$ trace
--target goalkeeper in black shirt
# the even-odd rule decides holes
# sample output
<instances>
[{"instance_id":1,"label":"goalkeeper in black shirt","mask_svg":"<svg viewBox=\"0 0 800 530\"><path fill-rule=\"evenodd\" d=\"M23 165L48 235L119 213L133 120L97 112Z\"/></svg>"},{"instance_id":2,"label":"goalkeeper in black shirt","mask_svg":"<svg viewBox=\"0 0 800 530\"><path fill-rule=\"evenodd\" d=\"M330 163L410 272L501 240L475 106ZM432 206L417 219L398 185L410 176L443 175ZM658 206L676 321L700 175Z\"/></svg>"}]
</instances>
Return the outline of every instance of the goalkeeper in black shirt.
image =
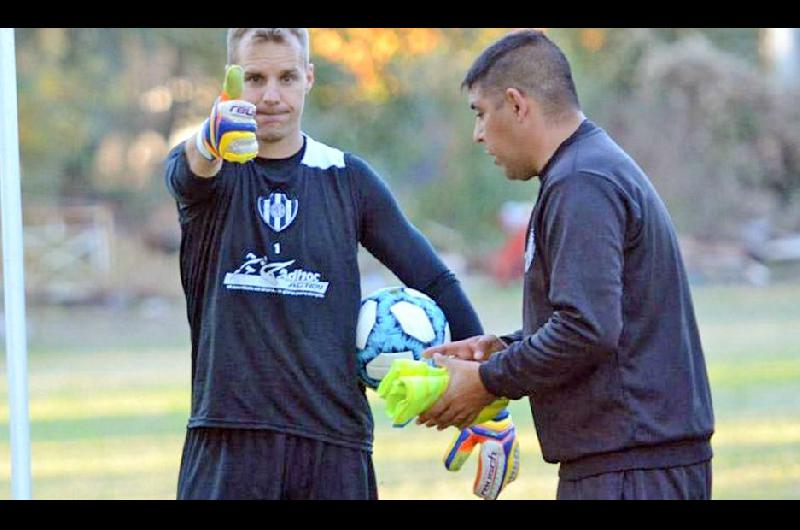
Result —
<instances>
[{"instance_id":1,"label":"goalkeeper in black shirt","mask_svg":"<svg viewBox=\"0 0 800 530\"><path fill-rule=\"evenodd\" d=\"M453 274L442 263L427 240L407 221L385 184L363 160L317 141L303 133L300 125L304 102L314 80L306 30L241 28L228 31L228 63L243 67L243 85L234 68L226 74L225 88L198 135L171 150L166 163L166 184L177 203L182 233L180 267L192 342L192 400L178 486L178 499L377 499L372 459L373 420L363 386L358 380L355 352L355 331L361 296L357 251L360 243L408 285L431 296L444 310L456 340L482 333L480 322Z\"/></svg>"}]
</instances>

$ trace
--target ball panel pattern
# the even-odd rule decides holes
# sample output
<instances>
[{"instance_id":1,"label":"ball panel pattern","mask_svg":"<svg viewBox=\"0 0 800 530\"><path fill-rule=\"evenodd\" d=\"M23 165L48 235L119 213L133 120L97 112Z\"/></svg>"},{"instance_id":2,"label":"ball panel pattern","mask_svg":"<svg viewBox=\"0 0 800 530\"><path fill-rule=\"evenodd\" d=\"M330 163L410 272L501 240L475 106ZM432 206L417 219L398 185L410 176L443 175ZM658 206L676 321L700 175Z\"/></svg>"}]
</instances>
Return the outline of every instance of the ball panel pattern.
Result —
<instances>
[{"instance_id":1,"label":"ball panel pattern","mask_svg":"<svg viewBox=\"0 0 800 530\"><path fill-rule=\"evenodd\" d=\"M356 353L360 377L367 386L376 388L391 366L392 361L396 358L408 358L419 359L423 350L450 340L449 326L443 312L431 298L416 290L402 287L391 287L381 289L363 299L357 326L357 344Z\"/></svg>"}]
</instances>

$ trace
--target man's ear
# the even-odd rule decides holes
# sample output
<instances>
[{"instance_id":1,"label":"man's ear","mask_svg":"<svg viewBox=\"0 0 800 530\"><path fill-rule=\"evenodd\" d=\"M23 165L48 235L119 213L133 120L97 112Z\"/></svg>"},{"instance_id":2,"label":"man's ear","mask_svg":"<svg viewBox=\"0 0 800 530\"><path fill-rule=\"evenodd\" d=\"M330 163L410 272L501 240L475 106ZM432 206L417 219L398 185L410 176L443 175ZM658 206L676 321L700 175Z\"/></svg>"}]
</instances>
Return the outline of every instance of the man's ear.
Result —
<instances>
[{"instance_id":1,"label":"man's ear","mask_svg":"<svg viewBox=\"0 0 800 530\"><path fill-rule=\"evenodd\" d=\"M512 88L507 88L504 95L507 103L511 106L512 111L515 117L519 121L523 121L531 111L531 102L519 89L511 87Z\"/></svg>"},{"instance_id":2,"label":"man's ear","mask_svg":"<svg viewBox=\"0 0 800 530\"><path fill-rule=\"evenodd\" d=\"M309 63L306 70L306 79L307 83L306 90L306 94L308 94L313 86L315 79L314 64Z\"/></svg>"}]
</instances>

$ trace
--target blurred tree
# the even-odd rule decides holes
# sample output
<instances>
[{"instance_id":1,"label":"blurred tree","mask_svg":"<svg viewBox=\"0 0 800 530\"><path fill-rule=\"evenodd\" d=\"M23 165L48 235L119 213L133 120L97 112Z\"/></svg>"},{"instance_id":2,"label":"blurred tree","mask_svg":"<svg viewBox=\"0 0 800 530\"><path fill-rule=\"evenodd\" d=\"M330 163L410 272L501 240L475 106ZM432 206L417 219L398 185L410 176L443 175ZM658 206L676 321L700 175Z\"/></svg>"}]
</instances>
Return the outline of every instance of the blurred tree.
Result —
<instances>
[{"instance_id":1,"label":"blurred tree","mask_svg":"<svg viewBox=\"0 0 800 530\"><path fill-rule=\"evenodd\" d=\"M681 231L706 237L735 236L741 221L773 212L784 221L800 222L792 213L800 188L797 139L800 127L792 100L797 98L792 90L774 85L764 71L759 54L759 30L751 28L661 29L553 30L553 36L568 50L585 111L625 146L650 175L664 197ZM589 31L599 32L594 37L586 37Z\"/></svg>"},{"instance_id":2,"label":"blurred tree","mask_svg":"<svg viewBox=\"0 0 800 530\"><path fill-rule=\"evenodd\" d=\"M795 104L797 93L780 89L743 59L715 48L707 39L697 36L656 48L643 61L639 74L639 85L658 89L641 90L637 97L646 107L657 109L671 118L663 123L663 128L675 128L673 122L682 124L682 159L696 167L696 173L683 176L673 169L664 174L681 187L684 194L691 190L714 190L708 196L703 209L706 213L692 230L710 236L722 233L739 221L775 210L781 215L790 213L795 195L800 189L800 117ZM698 218L696 196L685 195L684 202L688 218Z\"/></svg>"},{"instance_id":3,"label":"blurred tree","mask_svg":"<svg viewBox=\"0 0 800 530\"><path fill-rule=\"evenodd\" d=\"M311 94L307 124L310 132L366 157L390 183L413 220L435 239L439 247L481 254L498 245L497 238L501 236L497 215L500 204L519 195L519 189L508 183L479 146L472 144L473 115L460 88L463 76L482 49L509 30L505 29L392 29L375 29L376 39L369 39L367 33L347 30L313 30L311 35L319 83ZM322 73L340 72L332 84L320 85ZM328 93L339 94L339 99L327 97ZM464 234L464 239L451 237L455 233ZM342 127L342 123L358 124L352 127ZM535 189L526 191L535 197Z\"/></svg>"},{"instance_id":4,"label":"blurred tree","mask_svg":"<svg viewBox=\"0 0 800 530\"><path fill-rule=\"evenodd\" d=\"M583 106L594 115L603 111L608 101L625 100L635 88L637 70L644 56L657 45L674 43L695 36L705 37L714 47L729 54L737 55L755 68L759 61L759 30L755 28L585 28L581 29L551 29L550 36L564 50L570 61Z\"/></svg>"},{"instance_id":5,"label":"blurred tree","mask_svg":"<svg viewBox=\"0 0 800 530\"><path fill-rule=\"evenodd\" d=\"M683 231L717 230L778 200L786 212L796 205L800 124L790 93L773 88L762 75L758 60L758 31L754 29L618 29L588 28L546 30L570 58L584 109L639 159L663 194ZM121 221L139 227L150 212L174 208L162 182L162 160L168 149L187 137L203 120L218 91L225 58L225 30L221 28L93 29L24 28L17 31L18 73L24 195L26 199L115 201ZM500 231L496 212L505 200L534 200L536 189L509 183L472 139L473 116L460 89L461 79L479 52L508 29L371 28L351 29L311 29L312 60L316 67L316 83L307 103L305 126L314 137L362 155L387 179L414 221L424 228L430 221L467 236L459 249L482 255L498 245ZM698 194L710 188L716 191L702 210L696 207ZM459 246L456 238L446 238L449 246Z\"/></svg>"},{"instance_id":6,"label":"blurred tree","mask_svg":"<svg viewBox=\"0 0 800 530\"><path fill-rule=\"evenodd\" d=\"M224 57L224 48L196 30L184 29L24 28L17 31L18 55L21 154L24 170L24 191L42 199L109 199L123 201L146 197L165 155L169 136L177 125L196 117L195 96L209 92L210 81L206 72L215 53Z\"/></svg>"}]
</instances>

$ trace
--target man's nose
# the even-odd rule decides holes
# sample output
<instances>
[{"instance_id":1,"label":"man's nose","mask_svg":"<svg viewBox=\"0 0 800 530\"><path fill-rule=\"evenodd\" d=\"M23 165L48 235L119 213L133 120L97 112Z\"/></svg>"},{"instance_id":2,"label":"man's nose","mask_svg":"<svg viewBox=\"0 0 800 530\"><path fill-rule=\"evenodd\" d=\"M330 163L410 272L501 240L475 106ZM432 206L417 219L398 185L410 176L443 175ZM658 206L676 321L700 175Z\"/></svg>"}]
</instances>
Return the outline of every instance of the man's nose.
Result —
<instances>
[{"instance_id":1,"label":"man's nose","mask_svg":"<svg viewBox=\"0 0 800 530\"><path fill-rule=\"evenodd\" d=\"M280 102L280 93L276 82L268 82L266 85L262 94L261 101L265 103L271 104L275 104Z\"/></svg>"},{"instance_id":2,"label":"man's nose","mask_svg":"<svg viewBox=\"0 0 800 530\"><path fill-rule=\"evenodd\" d=\"M478 124L476 124L473 130L473 141L476 143L481 143L484 141L483 132L483 128Z\"/></svg>"}]
</instances>

